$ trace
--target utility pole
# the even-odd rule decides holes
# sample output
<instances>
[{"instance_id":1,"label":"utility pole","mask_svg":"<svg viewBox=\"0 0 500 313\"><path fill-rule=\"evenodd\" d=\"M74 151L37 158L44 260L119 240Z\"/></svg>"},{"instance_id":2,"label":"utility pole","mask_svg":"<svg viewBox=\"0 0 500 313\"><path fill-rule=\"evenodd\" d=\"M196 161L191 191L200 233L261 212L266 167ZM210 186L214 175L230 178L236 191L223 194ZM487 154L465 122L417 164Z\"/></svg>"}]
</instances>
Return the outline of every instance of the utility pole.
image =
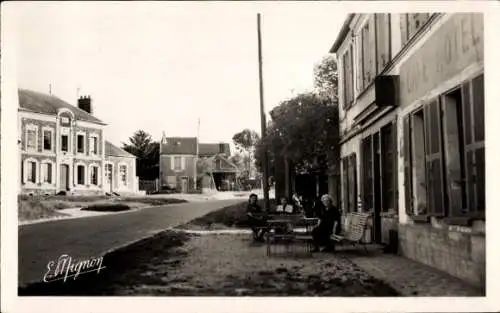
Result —
<instances>
[{"instance_id":1,"label":"utility pole","mask_svg":"<svg viewBox=\"0 0 500 313\"><path fill-rule=\"evenodd\" d=\"M196 153L194 165L194 186L195 192L197 189L197 167L199 156L199 140L200 122L200 118L198 118L197 122L197 126L196 145Z\"/></svg>"},{"instance_id":2,"label":"utility pole","mask_svg":"<svg viewBox=\"0 0 500 313\"><path fill-rule=\"evenodd\" d=\"M260 96L260 104L261 126L261 137L264 138L266 134L266 119L264 107L264 97L263 82L262 59L261 20L261 16L259 12L257 15L258 47L259 74ZM270 206L269 199L269 194L268 159L267 151L265 148L262 153L263 180L263 188L265 207L268 210Z\"/></svg>"}]
</instances>

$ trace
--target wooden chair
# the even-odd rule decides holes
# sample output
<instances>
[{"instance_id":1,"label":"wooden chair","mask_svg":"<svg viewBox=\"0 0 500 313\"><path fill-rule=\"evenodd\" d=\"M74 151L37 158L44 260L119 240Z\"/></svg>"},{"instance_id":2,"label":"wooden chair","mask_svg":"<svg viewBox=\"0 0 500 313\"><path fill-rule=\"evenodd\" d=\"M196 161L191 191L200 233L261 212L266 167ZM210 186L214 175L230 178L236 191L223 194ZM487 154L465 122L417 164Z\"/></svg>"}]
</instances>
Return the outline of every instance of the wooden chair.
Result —
<instances>
[{"instance_id":1,"label":"wooden chair","mask_svg":"<svg viewBox=\"0 0 500 313\"><path fill-rule=\"evenodd\" d=\"M353 212L348 214L348 223L346 231L341 235L333 234L331 237L333 240L342 244L345 243L352 244L354 248L359 244L363 245L366 252L368 252L365 241L363 241L366 227L367 227L368 218L370 217L371 213Z\"/></svg>"}]
</instances>

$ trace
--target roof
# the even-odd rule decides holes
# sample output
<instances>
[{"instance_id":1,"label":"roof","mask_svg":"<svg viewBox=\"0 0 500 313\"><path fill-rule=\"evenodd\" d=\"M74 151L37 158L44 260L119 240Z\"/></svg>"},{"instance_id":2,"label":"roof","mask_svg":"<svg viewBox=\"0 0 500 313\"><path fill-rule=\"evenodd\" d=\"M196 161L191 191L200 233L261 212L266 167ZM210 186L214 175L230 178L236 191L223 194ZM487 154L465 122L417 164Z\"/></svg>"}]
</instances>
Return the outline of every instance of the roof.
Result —
<instances>
[{"instance_id":1,"label":"roof","mask_svg":"<svg viewBox=\"0 0 500 313\"><path fill-rule=\"evenodd\" d=\"M200 143L199 148L199 155L204 156L216 155L220 153L226 153L224 154L230 155L230 147L229 143ZM220 145L223 145L223 151L220 150Z\"/></svg>"},{"instance_id":2,"label":"roof","mask_svg":"<svg viewBox=\"0 0 500 313\"><path fill-rule=\"evenodd\" d=\"M114 145L108 141L105 141L105 156L125 157L134 158L136 157L132 154Z\"/></svg>"},{"instance_id":3,"label":"roof","mask_svg":"<svg viewBox=\"0 0 500 313\"><path fill-rule=\"evenodd\" d=\"M195 155L196 153L197 137L167 137L162 139L162 142L160 149L160 154L184 154ZM166 139L166 143L163 143L163 139Z\"/></svg>"},{"instance_id":4,"label":"roof","mask_svg":"<svg viewBox=\"0 0 500 313\"><path fill-rule=\"evenodd\" d=\"M336 53L338 49L344 40L348 33L350 29L350 24L355 15L356 14L350 13L352 14L348 14L336 39L329 52L332 53Z\"/></svg>"},{"instance_id":5,"label":"roof","mask_svg":"<svg viewBox=\"0 0 500 313\"><path fill-rule=\"evenodd\" d=\"M218 172L238 172L238 167L232 162L220 154L219 154L203 159L199 162L203 162L206 166L207 173L208 172L213 172L211 173ZM221 161L221 168L216 168L216 163L217 159Z\"/></svg>"},{"instance_id":6,"label":"roof","mask_svg":"<svg viewBox=\"0 0 500 313\"><path fill-rule=\"evenodd\" d=\"M61 108L68 109L73 112L77 120L85 121L105 125L104 122L83 110L60 99L54 96L24 89L18 89L19 105L19 110L22 111L52 115L56 115Z\"/></svg>"}]
</instances>

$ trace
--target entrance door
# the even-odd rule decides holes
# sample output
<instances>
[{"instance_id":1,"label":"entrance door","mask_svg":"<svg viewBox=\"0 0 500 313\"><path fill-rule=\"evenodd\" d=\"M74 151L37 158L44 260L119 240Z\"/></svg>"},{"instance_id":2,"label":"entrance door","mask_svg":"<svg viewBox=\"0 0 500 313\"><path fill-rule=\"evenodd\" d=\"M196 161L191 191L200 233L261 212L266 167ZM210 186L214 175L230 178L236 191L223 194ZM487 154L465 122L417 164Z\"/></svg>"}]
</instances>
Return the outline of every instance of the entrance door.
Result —
<instances>
[{"instance_id":1,"label":"entrance door","mask_svg":"<svg viewBox=\"0 0 500 313\"><path fill-rule=\"evenodd\" d=\"M373 135L373 152L374 160L373 167L374 173L373 177L374 187L374 216L373 231L374 239L375 243L381 243L381 219L380 215L381 211L381 186L380 182L381 172L380 164L381 160L381 153L379 137L380 138L379 131Z\"/></svg>"},{"instance_id":2,"label":"entrance door","mask_svg":"<svg viewBox=\"0 0 500 313\"><path fill-rule=\"evenodd\" d=\"M60 189L65 191L69 190L69 166L65 164L61 164L60 171Z\"/></svg>"},{"instance_id":3,"label":"entrance door","mask_svg":"<svg viewBox=\"0 0 500 313\"><path fill-rule=\"evenodd\" d=\"M186 178L182 178L181 183L181 187L182 193L187 193L188 191L188 179Z\"/></svg>"}]
</instances>

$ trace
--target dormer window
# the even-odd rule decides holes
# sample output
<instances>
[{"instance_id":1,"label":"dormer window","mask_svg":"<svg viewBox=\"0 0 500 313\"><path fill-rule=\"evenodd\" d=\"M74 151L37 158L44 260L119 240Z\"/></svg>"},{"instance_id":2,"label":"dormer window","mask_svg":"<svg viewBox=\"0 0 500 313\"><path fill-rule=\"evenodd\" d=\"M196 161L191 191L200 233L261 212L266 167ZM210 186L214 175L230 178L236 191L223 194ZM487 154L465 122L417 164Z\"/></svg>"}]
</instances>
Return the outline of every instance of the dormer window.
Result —
<instances>
[{"instance_id":1,"label":"dormer window","mask_svg":"<svg viewBox=\"0 0 500 313\"><path fill-rule=\"evenodd\" d=\"M61 126L65 126L67 127L71 126L71 119L69 117L65 116L61 116L60 118L60 122Z\"/></svg>"}]
</instances>

